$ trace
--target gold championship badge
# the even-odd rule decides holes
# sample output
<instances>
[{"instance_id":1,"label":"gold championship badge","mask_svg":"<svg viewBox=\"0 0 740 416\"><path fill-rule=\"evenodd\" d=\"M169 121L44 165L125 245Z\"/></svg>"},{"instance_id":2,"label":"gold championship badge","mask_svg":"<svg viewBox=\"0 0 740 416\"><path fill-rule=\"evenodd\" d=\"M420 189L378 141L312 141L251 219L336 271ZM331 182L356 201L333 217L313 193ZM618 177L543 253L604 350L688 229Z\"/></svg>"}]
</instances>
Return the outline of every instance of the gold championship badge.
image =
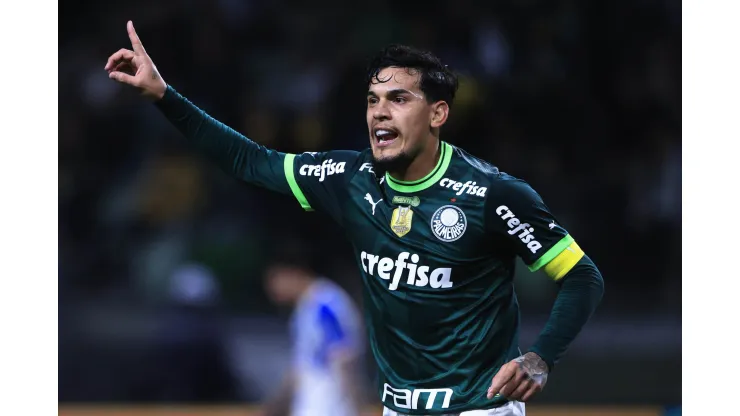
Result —
<instances>
[{"instance_id":1,"label":"gold championship badge","mask_svg":"<svg viewBox=\"0 0 740 416\"><path fill-rule=\"evenodd\" d=\"M408 233L411 229L412 222L413 212L408 206L402 206L394 209L392 216L390 225L392 230L397 236L402 237Z\"/></svg>"}]
</instances>

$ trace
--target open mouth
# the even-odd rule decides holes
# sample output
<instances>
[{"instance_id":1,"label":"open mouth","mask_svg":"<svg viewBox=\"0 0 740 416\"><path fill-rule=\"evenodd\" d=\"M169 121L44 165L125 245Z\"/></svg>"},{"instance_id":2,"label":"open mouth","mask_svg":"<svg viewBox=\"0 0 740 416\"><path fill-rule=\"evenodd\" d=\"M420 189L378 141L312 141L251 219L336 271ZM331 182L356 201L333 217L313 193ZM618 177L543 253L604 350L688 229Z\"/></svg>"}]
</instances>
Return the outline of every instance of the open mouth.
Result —
<instances>
[{"instance_id":1,"label":"open mouth","mask_svg":"<svg viewBox=\"0 0 740 416\"><path fill-rule=\"evenodd\" d=\"M391 128L375 128L373 131L373 135L376 140L377 146L382 147L390 146L398 137L398 132Z\"/></svg>"}]
</instances>

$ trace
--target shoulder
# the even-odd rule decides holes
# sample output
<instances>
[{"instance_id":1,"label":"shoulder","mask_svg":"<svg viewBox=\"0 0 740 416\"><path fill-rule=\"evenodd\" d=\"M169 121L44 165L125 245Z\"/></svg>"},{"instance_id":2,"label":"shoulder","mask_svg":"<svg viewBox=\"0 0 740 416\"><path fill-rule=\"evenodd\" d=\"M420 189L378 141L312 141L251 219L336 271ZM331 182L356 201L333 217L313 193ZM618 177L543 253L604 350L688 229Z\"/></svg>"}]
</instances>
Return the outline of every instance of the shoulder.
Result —
<instances>
[{"instance_id":1,"label":"shoulder","mask_svg":"<svg viewBox=\"0 0 740 416\"><path fill-rule=\"evenodd\" d=\"M295 159L295 168L298 176L313 177L319 178L323 182L324 177L351 177L363 167L363 163L372 166L368 162L370 158L367 150L363 151L347 150L331 150L320 152L306 152L290 156Z\"/></svg>"},{"instance_id":2,"label":"shoulder","mask_svg":"<svg viewBox=\"0 0 740 416\"><path fill-rule=\"evenodd\" d=\"M519 180L503 172L494 164L479 157L473 155L463 149L449 144L453 154L450 166L439 185L453 190L460 189L469 194L473 194L481 197L488 198L490 194L500 188L505 188L509 181L516 181Z\"/></svg>"},{"instance_id":3,"label":"shoulder","mask_svg":"<svg viewBox=\"0 0 740 416\"><path fill-rule=\"evenodd\" d=\"M501 173L499 168L492 163L471 154L459 147L453 145L449 145L453 152L453 160L456 165L460 165L470 170L476 174L490 178L497 178Z\"/></svg>"},{"instance_id":4,"label":"shoulder","mask_svg":"<svg viewBox=\"0 0 740 416\"><path fill-rule=\"evenodd\" d=\"M372 154L370 149L366 149L361 151L351 150L335 150L329 151L324 154L324 159L329 159L334 163L342 163L344 169L348 172L354 173L360 170L364 165L366 170L372 166Z\"/></svg>"},{"instance_id":5,"label":"shoulder","mask_svg":"<svg viewBox=\"0 0 740 416\"><path fill-rule=\"evenodd\" d=\"M363 171L372 171L373 162L372 153L371 149L368 148L361 151L355 152L356 156L356 166L358 171L362 170Z\"/></svg>"},{"instance_id":6,"label":"shoulder","mask_svg":"<svg viewBox=\"0 0 740 416\"><path fill-rule=\"evenodd\" d=\"M344 167L356 164L368 158L367 155L367 150L360 151L352 150L331 150L327 151L309 151L293 155L301 164L315 164L338 165L340 164Z\"/></svg>"},{"instance_id":7,"label":"shoulder","mask_svg":"<svg viewBox=\"0 0 740 416\"><path fill-rule=\"evenodd\" d=\"M450 145L453 150L453 159L448 172L440 185L444 187L474 189L474 193L489 200L497 201L515 199L519 201L530 201L539 200L539 196L533 188L525 180L502 171L493 163L471 154L461 148ZM472 185L465 185L469 181Z\"/></svg>"},{"instance_id":8,"label":"shoulder","mask_svg":"<svg viewBox=\"0 0 740 416\"><path fill-rule=\"evenodd\" d=\"M537 193L527 181L504 172L502 172L491 180L491 189L495 191L496 195L504 197L536 198L540 198Z\"/></svg>"}]
</instances>

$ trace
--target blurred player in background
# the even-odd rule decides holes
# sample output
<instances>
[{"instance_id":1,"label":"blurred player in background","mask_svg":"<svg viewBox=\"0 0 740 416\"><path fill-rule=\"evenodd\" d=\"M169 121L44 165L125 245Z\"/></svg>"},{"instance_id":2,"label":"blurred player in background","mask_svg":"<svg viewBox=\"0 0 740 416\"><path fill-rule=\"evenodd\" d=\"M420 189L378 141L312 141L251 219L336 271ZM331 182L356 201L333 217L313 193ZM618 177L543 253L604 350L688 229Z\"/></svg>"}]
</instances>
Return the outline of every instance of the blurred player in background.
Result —
<instances>
[{"instance_id":1,"label":"blurred player in background","mask_svg":"<svg viewBox=\"0 0 740 416\"><path fill-rule=\"evenodd\" d=\"M361 151L346 150L289 154L266 149L209 116L164 82L129 21L128 30L133 50L121 50L110 57L105 67L111 78L139 89L196 148L236 178L293 197L305 210L326 212L341 228L352 245L363 286L363 309L371 352L379 369L378 392L386 416L407 415L524 415L526 402L543 389L551 371L594 312L604 292L601 273L530 185L440 138L441 127L446 123L458 85L457 77L432 54L396 44L381 51L370 62L367 73L366 117L370 147ZM520 312L513 282L517 256L533 271L541 270L560 288L545 328L526 353L519 349Z\"/></svg>"},{"instance_id":2,"label":"blurred player in background","mask_svg":"<svg viewBox=\"0 0 740 416\"><path fill-rule=\"evenodd\" d=\"M363 376L361 361L364 343L361 325L361 319L353 302L347 293L335 283L316 274L304 256L283 254L267 269L264 282L266 291L271 300L278 305L293 308L290 328L293 353L291 369L279 391L265 407L263 414L267 416L278 416L282 415L301 416L333 415L340 416L359 416L364 402Z\"/></svg>"}]
</instances>

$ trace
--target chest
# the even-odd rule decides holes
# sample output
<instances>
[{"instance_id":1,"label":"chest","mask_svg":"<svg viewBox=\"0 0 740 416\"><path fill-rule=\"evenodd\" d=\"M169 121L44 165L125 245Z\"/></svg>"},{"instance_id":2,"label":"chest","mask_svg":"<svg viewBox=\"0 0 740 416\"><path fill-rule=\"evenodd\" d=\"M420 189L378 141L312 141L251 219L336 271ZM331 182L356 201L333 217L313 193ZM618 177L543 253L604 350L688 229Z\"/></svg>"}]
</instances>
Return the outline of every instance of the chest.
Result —
<instances>
[{"instance_id":1,"label":"chest","mask_svg":"<svg viewBox=\"0 0 740 416\"><path fill-rule=\"evenodd\" d=\"M357 248L371 248L375 250L403 250L415 253L430 255L446 261L463 261L476 258L486 253L490 253L490 245L486 251L489 238L485 230L484 199L473 195L460 196L443 189L432 188L413 194L404 194L396 192L382 184L351 184L349 201L345 201L346 229L349 238Z\"/></svg>"}]
</instances>

